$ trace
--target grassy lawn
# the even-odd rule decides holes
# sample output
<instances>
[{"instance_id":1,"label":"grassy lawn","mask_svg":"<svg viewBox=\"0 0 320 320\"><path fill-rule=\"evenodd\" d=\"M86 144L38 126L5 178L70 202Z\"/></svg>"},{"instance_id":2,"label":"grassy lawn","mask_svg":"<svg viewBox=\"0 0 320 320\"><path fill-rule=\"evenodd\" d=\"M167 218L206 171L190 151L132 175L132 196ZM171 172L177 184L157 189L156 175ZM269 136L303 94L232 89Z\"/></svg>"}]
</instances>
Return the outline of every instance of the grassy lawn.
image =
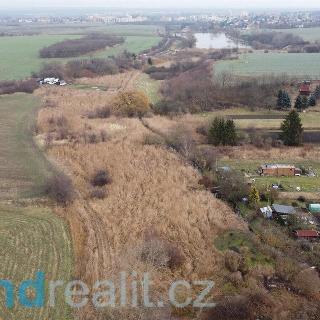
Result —
<instances>
[{"instance_id":1,"label":"grassy lawn","mask_svg":"<svg viewBox=\"0 0 320 320\"><path fill-rule=\"evenodd\" d=\"M262 253L258 249L255 242L252 238L252 236L248 233L237 231L231 231L222 235L215 239L214 244L217 249L221 251L232 250L238 252L242 249L247 248L248 250L244 253L246 265L251 268L257 265L267 265L273 264L273 261Z\"/></svg>"},{"instance_id":2,"label":"grassy lawn","mask_svg":"<svg viewBox=\"0 0 320 320\"><path fill-rule=\"evenodd\" d=\"M155 36L127 36L124 43L120 45L111 48L107 48L107 49L91 55L90 56L102 58L108 57L115 56L119 54L125 50L128 50L129 52L138 54L140 52L150 48L155 45L156 45L161 41L161 37Z\"/></svg>"},{"instance_id":3,"label":"grassy lawn","mask_svg":"<svg viewBox=\"0 0 320 320\"><path fill-rule=\"evenodd\" d=\"M30 76L32 72L38 71L45 62L51 62L55 61L64 63L69 59L39 59L39 50L46 46L68 39L80 38L82 35L62 35L64 34L54 35L45 34L47 35L26 36L0 37L0 80L6 80L21 79ZM125 37L125 42L121 45L103 50L92 54L80 57L98 57L103 58L117 55L125 50L127 50L133 53L137 53L150 48L160 42L161 37L147 33L148 34L134 36L130 35ZM134 32L135 28L131 31ZM121 27L119 31L121 33Z\"/></svg>"},{"instance_id":4,"label":"grassy lawn","mask_svg":"<svg viewBox=\"0 0 320 320\"><path fill-rule=\"evenodd\" d=\"M239 59L222 61L215 64L215 73L218 74L224 71L228 71L238 75L252 75L257 76L265 74L286 74L304 78L308 76L312 78L319 79L320 77L320 53L313 53L309 54L305 53L284 53L270 52L268 53L258 52L239 55Z\"/></svg>"},{"instance_id":5,"label":"grassy lawn","mask_svg":"<svg viewBox=\"0 0 320 320\"><path fill-rule=\"evenodd\" d=\"M70 34L81 35L86 34L92 32L106 32L112 34L126 36L132 35L143 36L152 36L157 34L158 30L164 29L163 27L155 25L114 25L110 25L98 23L90 23L86 24L62 24L52 25L42 24L32 25L28 24L19 26L0 26L0 32L19 33L22 31L25 32L31 32L43 34L48 35L57 35Z\"/></svg>"},{"instance_id":6,"label":"grassy lawn","mask_svg":"<svg viewBox=\"0 0 320 320\"><path fill-rule=\"evenodd\" d=\"M49 173L50 169L48 163L42 154L34 144L31 130L35 120L35 114L40 102L35 96L26 94L17 94L13 95L0 96L0 198L13 198L22 196L38 195L41 190L40 186L42 185Z\"/></svg>"},{"instance_id":7,"label":"grassy lawn","mask_svg":"<svg viewBox=\"0 0 320 320\"><path fill-rule=\"evenodd\" d=\"M296 161L293 159L288 159L285 161L278 161L274 159L260 159L248 160L250 159L242 160L237 159L231 160L227 160L223 159L219 162L219 166L229 166L235 170L245 172L254 178L255 178L255 184L259 187L264 188L269 187L273 184L281 184L287 192L297 192L296 188L299 187L301 188L301 192L320 192L320 181L319 177L309 177L305 176L297 177L260 177L257 172L258 168L263 164L268 163L277 163L290 164L294 165L298 167L302 166L306 168L312 167L316 174L320 174L320 162L312 161L304 160L306 161Z\"/></svg>"},{"instance_id":8,"label":"grassy lawn","mask_svg":"<svg viewBox=\"0 0 320 320\"><path fill-rule=\"evenodd\" d=\"M278 32L289 33L302 37L304 40L312 42L320 40L320 28L318 27L314 27L316 28L304 28L284 29L278 29L272 30Z\"/></svg>"},{"instance_id":9,"label":"grassy lawn","mask_svg":"<svg viewBox=\"0 0 320 320\"><path fill-rule=\"evenodd\" d=\"M7 200L17 200L21 197L37 196L41 195L42 185L50 173L51 167L39 149L34 145L31 128L35 121L35 115L40 103L36 96L24 94L15 94L13 95L0 96L0 220L0 279L12 280L15 285L26 279L33 279L37 271L45 272L47 280L62 280L67 281L71 280L73 272L73 250L67 224L48 209L35 206L31 207L18 207L14 205L9 205ZM0 289L0 319L42 320L47 319L72 319L71 311L65 304L62 291L58 293L55 309L47 307L27 309L16 304L14 308L9 310L4 305L4 291Z\"/></svg>"},{"instance_id":10,"label":"grassy lawn","mask_svg":"<svg viewBox=\"0 0 320 320\"><path fill-rule=\"evenodd\" d=\"M161 83L161 82L150 78L148 75L143 73L139 78L138 81L137 85L138 89L142 91L149 97L150 101L154 104L160 101L161 97L159 91Z\"/></svg>"},{"instance_id":11,"label":"grassy lawn","mask_svg":"<svg viewBox=\"0 0 320 320\"><path fill-rule=\"evenodd\" d=\"M282 122L288 112L284 111L271 110L263 109L258 109L254 111L244 108L233 108L231 109L219 110L211 112L206 112L196 116L196 117L207 118L208 122L218 116L230 118L234 120L236 124L239 129L245 129L254 128L258 129L279 130ZM304 128L308 130L315 129L320 129L320 113L316 107L315 110L311 110L300 114Z\"/></svg>"},{"instance_id":12,"label":"grassy lawn","mask_svg":"<svg viewBox=\"0 0 320 320\"><path fill-rule=\"evenodd\" d=\"M70 281L72 276L73 268L73 257L72 246L67 226L63 221L48 210L36 208L19 208L0 205L0 258L1 262L0 267L0 279L7 279L12 281L15 285L19 285L20 282L27 279L34 279L36 272L41 271L46 273L46 280L57 280ZM39 309L35 308L29 309L19 306L16 301L15 308L8 310L4 305L4 291L0 289L0 319L38 320L49 319L64 319L68 320L72 319L71 310L66 306L61 289L58 292L55 309L47 306Z\"/></svg>"},{"instance_id":13,"label":"grassy lawn","mask_svg":"<svg viewBox=\"0 0 320 320\"><path fill-rule=\"evenodd\" d=\"M28 36L6 37L0 37L0 80L6 80L19 79L27 77L33 72L39 70L45 60L39 58L39 50L44 47L66 39L77 38L81 36L69 35L40 35L36 36Z\"/></svg>"}]
</instances>

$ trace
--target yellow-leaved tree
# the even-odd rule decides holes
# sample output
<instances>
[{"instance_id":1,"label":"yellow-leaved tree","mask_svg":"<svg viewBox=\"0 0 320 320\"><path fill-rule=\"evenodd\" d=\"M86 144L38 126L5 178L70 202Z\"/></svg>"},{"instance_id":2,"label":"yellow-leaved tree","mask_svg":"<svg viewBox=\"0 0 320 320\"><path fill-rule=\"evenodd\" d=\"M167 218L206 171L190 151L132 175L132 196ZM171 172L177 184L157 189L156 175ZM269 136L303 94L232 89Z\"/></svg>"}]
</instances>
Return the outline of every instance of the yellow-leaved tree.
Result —
<instances>
[{"instance_id":1,"label":"yellow-leaved tree","mask_svg":"<svg viewBox=\"0 0 320 320\"><path fill-rule=\"evenodd\" d=\"M115 98L112 104L113 110L115 114L120 116L137 117L141 117L147 113L151 111L150 102L147 96L143 92L137 91L121 91Z\"/></svg>"}]
</instances>

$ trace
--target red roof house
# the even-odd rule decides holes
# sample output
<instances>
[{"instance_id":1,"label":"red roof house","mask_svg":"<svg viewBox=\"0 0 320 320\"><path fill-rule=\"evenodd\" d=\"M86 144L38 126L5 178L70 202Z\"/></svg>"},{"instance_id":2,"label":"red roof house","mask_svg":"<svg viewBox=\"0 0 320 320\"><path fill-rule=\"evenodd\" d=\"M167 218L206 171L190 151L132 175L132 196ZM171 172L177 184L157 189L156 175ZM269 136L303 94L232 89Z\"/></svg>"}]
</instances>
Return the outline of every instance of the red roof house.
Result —
<instances>
[{"instance_id":1,"label":"red roof house","mask_svg":"<svg viewBox=\"0 0 320 320\"><path fill-rule=\"evenodd\" d=\"M320 237L320 232L319 232L315 230L296 230L295 232L295 236L299 239L308 239L306 240L319 239Z\"/></svg>"},{"instance_id":2,"label":"red roof house","mask_svg":"<svg viewBox=\"0 0 320 320\"><path fill-rule=\"evenodd\" d=\"M312 91L311 90L311 83L309 82L305 82L301 84L299 90L300 94L303 95L310 95Z\"/></svg>"}]
</instances>

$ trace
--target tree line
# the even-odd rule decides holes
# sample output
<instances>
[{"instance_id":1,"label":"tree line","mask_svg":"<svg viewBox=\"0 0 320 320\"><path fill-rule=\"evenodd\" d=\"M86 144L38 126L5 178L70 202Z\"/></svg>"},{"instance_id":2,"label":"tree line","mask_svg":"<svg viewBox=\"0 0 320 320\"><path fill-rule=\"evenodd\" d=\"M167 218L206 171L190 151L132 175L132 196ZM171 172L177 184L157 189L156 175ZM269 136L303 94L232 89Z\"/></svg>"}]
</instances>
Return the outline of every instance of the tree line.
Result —
<instances>
[{"instance_id":1,"label":"tree line","mask_svg":"<svg viewBox=\"0 0 320 320\"><path fill-rule=\"evenodd\" d=\"M70 39L62 41L41 49L39 52L40 58L63 58L74 57L89 53L95 51L103 49L108 46L111 47L124 42L124 38L110 35L97 33L93 33L86 36L80 39Z\"/></svg>"},{"instance_id":2,"label":"tree line","mask_svg":"<svg viewBox=\"0 0 320 320\"><path fill-rule=\"evenodd\" d=\"M309 107L315 106L320 98L320 86L317 86L315 90L310 96L300 95L295 99L294 105L295 109L296 109L301 112ZM280 109L290 109L292 106L292 102L290 97L287 91L282 89L278 91L277 102L277 107Z\"/></svg>"}]
</instances>

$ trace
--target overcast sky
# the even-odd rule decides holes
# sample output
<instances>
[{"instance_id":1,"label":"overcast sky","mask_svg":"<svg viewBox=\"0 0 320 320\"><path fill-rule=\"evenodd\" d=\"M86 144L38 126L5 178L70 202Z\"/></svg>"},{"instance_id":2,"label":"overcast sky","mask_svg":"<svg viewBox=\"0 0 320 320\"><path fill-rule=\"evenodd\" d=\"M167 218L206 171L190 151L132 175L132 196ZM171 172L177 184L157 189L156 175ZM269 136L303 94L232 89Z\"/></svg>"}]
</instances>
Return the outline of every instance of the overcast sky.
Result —
<instances>
[{"instance_id":1,"label":"overcast sky","mask_svg":"<svg viewBox=\"0 0 320 320\"><path fill-rule=\"evenodd\" d=\"M320 8L320 0L281 0L283 1L275 0L206 0L52 0L0 0L0 9L4 8L49 7L110 7L133 8L303 8Z\"/></svg>"}]
</instances>

